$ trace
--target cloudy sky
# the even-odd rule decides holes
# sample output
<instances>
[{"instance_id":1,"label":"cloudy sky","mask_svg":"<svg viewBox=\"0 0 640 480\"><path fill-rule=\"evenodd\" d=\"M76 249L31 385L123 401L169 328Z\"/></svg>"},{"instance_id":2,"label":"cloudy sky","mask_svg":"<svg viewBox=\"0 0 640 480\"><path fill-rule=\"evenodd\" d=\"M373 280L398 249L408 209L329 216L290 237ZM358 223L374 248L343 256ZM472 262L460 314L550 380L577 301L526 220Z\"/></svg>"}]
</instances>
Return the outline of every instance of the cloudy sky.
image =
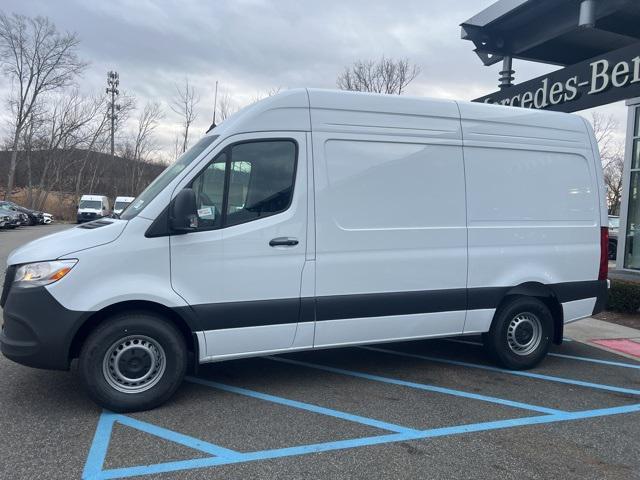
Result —
<instances>
[{"instance_id":1,"label":"cloudy sky","mask_svg":"<svg viewBox=\"0 0 640 480\"><path fill-rule=\"evenodd\" d=\"M120 73L121 88L136 97L138 106L152 100L161 102L166 114L159 132L160 143L169 151L179 127L179 119L168 107L177 85L187 77L201 96L196 132L203 132L211 122L214 82L219 81L221 91L228 92L239 106L249 104L259 93L275 88L311 87L334 88L337 74L355 60L383 56L408 58L422 68L421 74L408 89L407 94L469 100L496 90L499 66L484 67L472 50L472 43L460 39L460 24L491 4L494 0L407 0L392 2L387 0L119 0L4 0L0 9L31 16L42 15L50 17L60 29L77 32L81 40L80 54L92 63L79 83L83 93L103 92L107 70L115 69ZM516 82L524 81L557 68L515 60ZM625 106L619 103L602 109L603 113L616 115L622 132L625 120ZM6 93L7 82L1 79L0 94Z\"/></svg>"}]
</instances>

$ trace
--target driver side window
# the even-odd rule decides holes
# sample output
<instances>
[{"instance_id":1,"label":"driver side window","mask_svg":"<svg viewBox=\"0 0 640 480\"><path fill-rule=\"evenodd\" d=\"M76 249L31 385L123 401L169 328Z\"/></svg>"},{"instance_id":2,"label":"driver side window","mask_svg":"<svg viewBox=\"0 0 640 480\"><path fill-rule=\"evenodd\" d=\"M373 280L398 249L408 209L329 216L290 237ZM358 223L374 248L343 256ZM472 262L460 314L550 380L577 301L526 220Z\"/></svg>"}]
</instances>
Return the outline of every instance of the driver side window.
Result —
<instances>
[{"instance_id":1,"label":"driver side window","mask_svg":"<svg viewBox=\"0 0 640 480\"><path fill-rule=\"evenodd\" d=\"M236 225L276 214L287 210L292 200L295 178L297 148L293 140L262 140L264 141L245 142L230 146L216 157L191 183L196 196L198 223L198 230L207 230Z\"/></svg>"}]
</instances>

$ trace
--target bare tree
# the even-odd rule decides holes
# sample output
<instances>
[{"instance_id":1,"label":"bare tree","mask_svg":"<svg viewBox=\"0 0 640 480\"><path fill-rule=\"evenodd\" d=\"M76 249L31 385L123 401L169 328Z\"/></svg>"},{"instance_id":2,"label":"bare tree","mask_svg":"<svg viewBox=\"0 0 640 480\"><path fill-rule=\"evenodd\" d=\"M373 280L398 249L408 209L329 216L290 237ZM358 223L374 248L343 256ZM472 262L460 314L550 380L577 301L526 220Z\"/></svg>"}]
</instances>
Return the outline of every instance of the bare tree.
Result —
<instances>
[{"instance_id":1,"label":"bare tree","mask_svg":"<svg viewBox=\"0 0 640 480\"><path fill-rule=\"evenodd\" d=\"M236 103L228 92L225 92L220 94L218 101L217 110L217 118L219 119L219 123L221 123L238 110L238 107Z\"/></svg>"},{"instance_id":2,"label":"bare tree","mask_svg":"<svg viewBox=\"0 0 640 480\"><path fill-rule=\"evenodd\" d=\"M130 178L131 182L130 187L130 192L134 194L139 191L141 179L145 169L150 160L150 155L158 148L156 143L155 132L159 123L163 116L159 103L155 102L151 102L146 104L139 116L137 120L137 127L135 136L132 142L125 148L125 158L129 158L131 167Z\"/></svg>"},{"instance_id":3,"label":"bare tree","mask_svg":"<svg viewBox=\"0 0 640 480\"><path fill-rule=\"evenodd\" d=\"M622 195L623 175L624 157L622 149L618 149L615 153L611 155L610 159L603 171L605 185L607 188L607 200L609 213L613 215L619 215Z\"/></svg>"},{"instance_id":4,"label":"bare tree","mask_svg":"<svg viewBox=\"0 0 640 480\"><path fill-rule=\"evenodd\" d=\"M108 100L103 96L98 96L89 100L88 111L87 113L90 118L86 134L86 143L84 146L85 150L83 155L76 170L76 179L74 192L76 197L79 197L82 184L83 177L92 152L99 150L106 145L107 140L106 135L107 134L110 120L108 110Z\"/></svg>"},{"instance_id":5,"label":"bare tree","mask_svg":"<svg viewBox=\"0 0 640 480\"><path fill-rule=\"evenodd\" d=\"M260 90L257 91L254 95L251 100L251 103L255 103L265 98L271 97L278 94L282 89L282 88L278 86L279 87L272 87L264 91Z\"/></svg>"},{"instance_id":6,"label":"bare tree","mask_svg":"<svg viewBox=\"0 0 640 480\"><path fill-rule=\"evenodd\" d=\"M19 148L23 152L24 156L23 160L26 165L27 173L27 193L26 204L31 206L33 202L34 187L33 183L32 156L35 150L42 149L46 144L46 135L44 131L44 127L46 120L45 113L33 111L26 123L22 132L22 142Z\"/></svg>"},{"instance_id":7,"label":"bare tree","mask_svg":"<svg viewBox=\"0 0 640 480\"><path fill-rule=\"evenodd\" d=\"M596 112L592 112L591 117L591 121L594 131L595 137L598 143L603 169L605 184L607 188L607 200L609 213L615 215L619 214L622 191L623 170L624 162L624 151L622 143L615 135L618 128L618 123L612 115L606 116Z\"/></svg>"},{"instance_id":8,"label":"bare tree","mask_svg":"<svg viewBox=\"0 0 640 480\"><path fill-rule=\"evenodd\" d=\"M182 151L181 138L180 134L176 133L173 144L172 149L172 151L170 155L171 159L171 161L174 161L178 159L184 152Z\"/></svg>"},{"instance_id":9,"label":"bare tree","mask_svg":"<svg viewBox=\"0 0 640 480\"><path fill-rule=\"evenodd\" d=\"M60 33L49 19L42 17L31 18L20 15L7 15L0 12L0 64L4 75L9 78L12 88L9 100L13 116L13 126L10 163L5 194L5 200L11 196L14 184L20 137L32 113L36 109L41 96L46 93L70 85L88 64L78 58L76 51L79 43L78 37L73 33Z\"/></svg>"},{"instance_id":10,"label":"bare tree","mask_svg":"<svg viewBox=\"0 0 640 480\"><path fill-rule=\"evenodd\" d=\"M174 112L181 116L183 129L182 136L182 150L183 152L187 150L189 143L189 131L192 124L197 118L197 114L196 109L201 99L187 78L185 81L183 89L176 85L176 96L173 100L170 106Z\"/></svg>"},{"instance_id":11,"label":"bare tree","mask_svg":"<svg viewBox=\"0 0 640 480\"><path fill-rule=\"evenodd\" d=\"M615 118L611 115L606 116L597 112L591 112L591 121L594 131L595 136L600 152L601 158L606 161L613 153L619 149L619 142L616 141L615 133L619 126L619 125Z\"/></svg>"},{"instance_id":12,"label":"bare tree","mask_svg":"<svg viewBox=\"0 0 640 480\"><path fill-rule=\"evenodd\" d=\"M69 166L67 162L72 156L74 151L85 144L90 133L89 125L94 119L99 110L95 103L90 99L83 97L77 91L73 90L52 100L52 107L41 125L46 133L46 143L42 147L42 152L44 159L39 181L36 188L36 192L30 204L33 208L41 209L50 193L55 187L61 183L65 167Z\"/></svg>"},{"instance_id":13,"label":"bare tree","mask_svg":"<svg viewBox=\"0 0 640 480\"><path fill-rule=\"evenodd\" d=\"M384 56L377 60L359 60L344 69L343 73L339 75L336 82L339 89L345 90L391 94L401 95L409 84L418 76L421 70L419 66L410 63L408 59L391 59Z\"/></svg>"}]
</instances>

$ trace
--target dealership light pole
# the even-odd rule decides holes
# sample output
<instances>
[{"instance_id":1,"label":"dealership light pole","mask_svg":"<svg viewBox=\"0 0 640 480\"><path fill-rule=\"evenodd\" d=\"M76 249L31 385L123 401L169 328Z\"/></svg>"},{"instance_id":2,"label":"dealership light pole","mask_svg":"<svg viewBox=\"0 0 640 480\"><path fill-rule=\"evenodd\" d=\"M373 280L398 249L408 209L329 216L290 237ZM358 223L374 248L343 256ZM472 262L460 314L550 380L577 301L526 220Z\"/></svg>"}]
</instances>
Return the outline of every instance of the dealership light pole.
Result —
<instances>
[{"instance_id":1,"label":"dealership light pole","mask_svg":"<svg viewBox=\"0 0 640 480\"><path fill-rule=\"evenodd\" d=\"M114 145L115 123L117 116L116 111L120 111L120 105L116 103L116 98L119 94L118 85L119 87L119 74L115 71L109 71L107 74L107 84L106 93L111 95L111 100L108 105L109 113L108 113L111 124L111 129L110 133L111 137L111 150L110 148L111 157L114 158Z\"/></svg>"}]
</instances>

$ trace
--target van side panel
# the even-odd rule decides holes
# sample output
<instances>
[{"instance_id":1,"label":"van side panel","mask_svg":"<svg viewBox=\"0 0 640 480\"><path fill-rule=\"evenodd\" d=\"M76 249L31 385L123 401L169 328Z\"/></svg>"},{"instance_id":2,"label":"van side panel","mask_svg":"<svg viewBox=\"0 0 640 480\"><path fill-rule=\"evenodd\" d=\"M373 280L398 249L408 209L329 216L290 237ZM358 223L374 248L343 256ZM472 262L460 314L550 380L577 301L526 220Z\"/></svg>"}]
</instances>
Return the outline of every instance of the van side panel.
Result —
<instances>
[{"instance_id":1,"label":"van side panel","mask_svg":"<svg viewBox=\"0 0 640 480\"><path fill-rule=\"evenodd\" d=\"M468 285L470 289L477 287L507 287L532 282L548 285L553 290L558 283L597 281L600 253L600 234L601 214L598 178L589 136L580 118L575 116L503 108L461 103L467 194L469 257ZM591 315L596 301L592 290L584 289L585 298L574 298L562 303L566 322ZM489 315L484 315L484 322L479 318L465 327L465 333L487 331L490 325Z\"/></svg>"},{"instance_id":2,"label":"van side panel","mask_svg":"<svg viewBox=\"0 0 640 480\"><path fill-rule=\"evenodd\" d=\"M454 103L435 102L431 111L427 102L422 102L422 115L400 115L388 111L385 97L356 96L354 105L323 104L317 92L311 92L316 213L316 326L314 346L339 345L462 333L466 307L466 231L465 192L459 120ZM367 105L368 98L375 99L376 105Z\"/></svg>"}]
</instances>

